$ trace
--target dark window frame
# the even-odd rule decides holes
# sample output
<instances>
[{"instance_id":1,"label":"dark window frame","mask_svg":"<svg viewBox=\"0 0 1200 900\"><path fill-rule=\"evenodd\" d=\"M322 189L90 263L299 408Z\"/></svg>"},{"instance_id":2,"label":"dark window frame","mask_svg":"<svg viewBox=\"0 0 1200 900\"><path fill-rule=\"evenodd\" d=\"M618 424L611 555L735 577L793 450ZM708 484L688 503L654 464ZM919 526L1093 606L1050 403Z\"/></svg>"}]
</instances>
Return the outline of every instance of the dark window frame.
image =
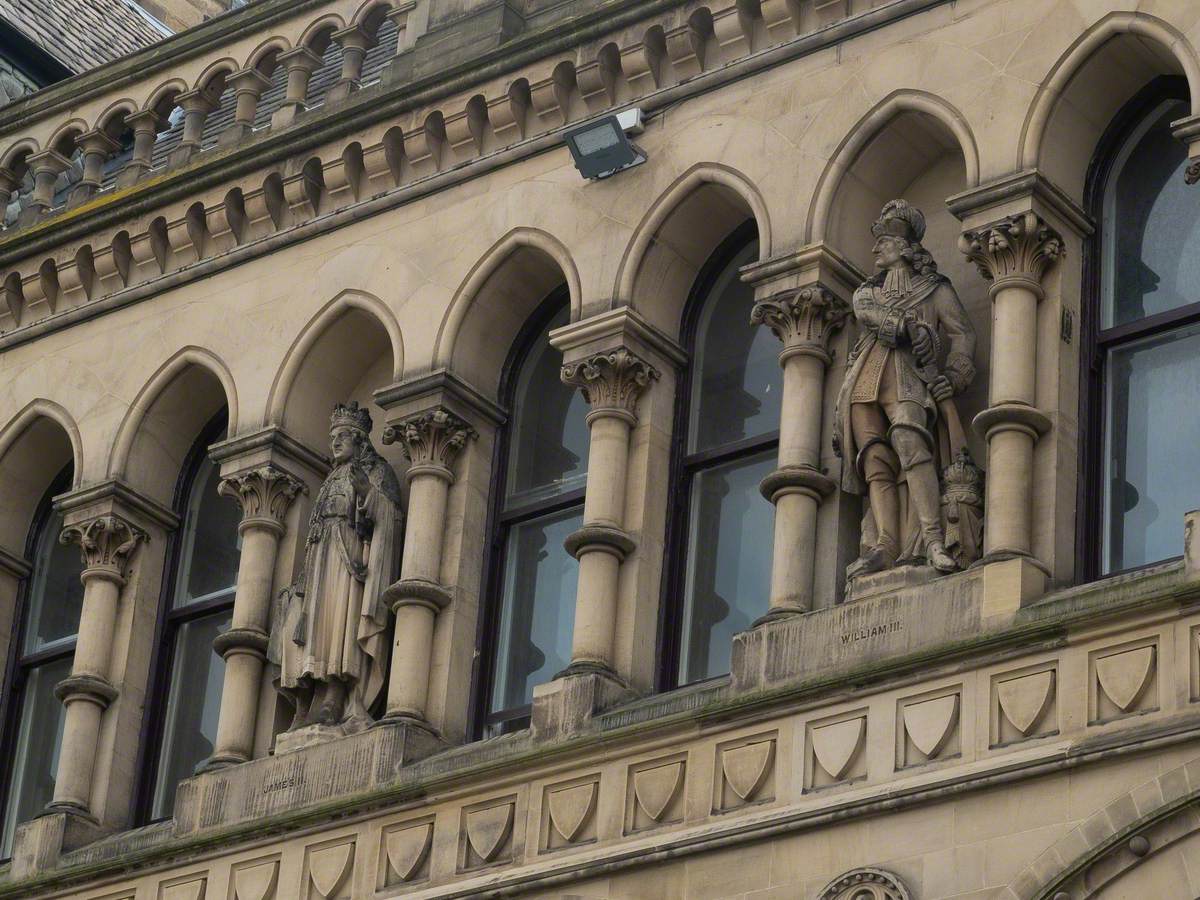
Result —
<instances>
[{"instance_id":1,"label":"dark window frame","mask_svg":"<svg viewBox=\"0 0 1200 900\"><path fill-rule=\"evenodd\" d=\"M1105 400L1107 377L1104 360L1111 349L1200 322L1200 301L1109 328L1102 328L1105 268L1103 245L1105 236L1104 205L1106 191L1122 148L1140 125L1162 104L1171 100L1189 101L1187 81L1179 76L1160 76L1149 83L1122 107L1101 137L1087 172L1083 203L1096 228L1084 243L1080 335L1080 428L1075 551L1077 584L1158 565L1168 560L1160 560L1126 569L1103 572L1105 500L1105 449L1106 445Z\"/></svg>"},{"instance_id":2,"label":"dark window frame","mask_svg":"<svg viewBox=\"0 0 1200 900\"><path fill-rule=\"evenodd\" d=\"M135 771L137 775L133 811L133 823L140 826L167 819L153 817L154 798L169 701L176 637L186 623L223 609L232 610L235 596L189 605L177 610L172 608L182 559L187 510L209 447L219 439L228 422L228 410L223 408L204 427L183 461L175 486L172 508L180 518L180 524L169 536L156 618L153 655L148 678L149 691L141 727Z\"/></svg>"},{"instance_id":3,"label":"dark window frame","mask_svg":"<svg viewBox=\"0 0 1200 900\"><path fill-rule=\"evenodd\" d=\"M78 628L74 639L52 649L23 654L23 648L29 621L29 604L37 563L36 553L38 544L54 515L54 498L70 489L73 476L73 461L57 474L37 506L25 543L24 560L32 563L28 575L21 579L15 600L14 623L10 636L11 644L0 693L0 724L4 725L0 738L0 759L6 762L0 766L0 830L4 825L3 820L12 789L13 765L16 755L15 741L23 708L22 700L30 672L37 667L73 657L77 643Z\"/></svg>"},{"instance_id":4,"label":"dark window frame","mask_svg":"<svg viewBox=\"0 0 1200 900\"><path fill-rule=\"evenodd\" d=\"M583 506L585 489L577 489L505 510L505 498L516 416L515 402L521 371L536 348L536 338L570 301L568 288L564 283L549 293L519 330L501 372L498 395L507 415L503 424L497 429L493 450L483 566L482 595L478 622L470 701L471 725L469 732L475 739L522 730L530 725L531 705L491 712L490 699L495 684L507 558L505 547L512 528L535 518Z\"/></svg>"},{"instance_id":5,"label":"dark window frame","mask_svg":"<svg viewBox=\"0 0 1200 900\"><path fill-rule=\"evenodd\" d=\"M702 314L717 280L734 258L759 237L756 221L752 217L734 229L709 256L695 279L684 307L681 328L681 342L686 350L688 363L680 372L673 416L666 533L657 647L657 687L661 692L699 682L682 682L678 671L682 653L684 620L684 596L688 571L688 534L692 485L700 473L732 461L749 458L778 447L779 430L692 453L687 452L694 392L696 388L696 346ZM749 307L746 311L747 328L751 327Z\"/></svg>"}]
</instances>

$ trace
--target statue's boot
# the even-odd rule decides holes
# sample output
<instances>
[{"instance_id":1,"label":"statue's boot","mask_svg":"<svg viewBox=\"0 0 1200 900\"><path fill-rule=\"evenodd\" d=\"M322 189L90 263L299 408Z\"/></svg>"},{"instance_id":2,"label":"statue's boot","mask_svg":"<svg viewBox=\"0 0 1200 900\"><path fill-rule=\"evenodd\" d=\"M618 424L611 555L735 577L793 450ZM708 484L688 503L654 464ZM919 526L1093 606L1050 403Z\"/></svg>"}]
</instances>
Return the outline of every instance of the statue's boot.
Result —
<instances>
[{"instance_id":1,"label":"statue's boot","mask_svg":"<svg viewBox=\"0 0 1200 900\"><path fill-rule=\"evenodd\" d=\"M899 500L897 486L894 479L880 479L868 481L868 494L877 535L875 544L862 555L860 573L867 573L883 571L892 568L895 564L899 549Z\"/></svg>"},{"instance_id":2,"label":"statue's boot","mask_svg":"<svg viewBox=\"0 0 1200 900\"><path fill-rule=\"evenodd\" d=\"M324 725L336 725L340 723L344 716L345 703L347 695L347 684L339 678L330 678L325 687L324 697L317 714L318 723Z\"/></svg>"},{"instance_id":3,"label":"statue's boot","mask_svg":"<svg viewBox=\"0 0 1200 900\"><path fill-rule=\"evenodd\" d=\"M906 472L910 502L914 505L922 532L928 565L941 572L951 572L958 570L958 565L945 549L943 528L941 522L940 489L935 467L931 461L924 461L915 465Z\"/></svg>"},{"instance_id":4,"label":"statue's boot","mask_svg":"<svg viewBox=\"0 0 1200 900\"><path fill-rule=\"evenodd\" d=\"M294 689L286 692L287 696L292 700L294 707L294 713L292 721L287 730L292 731L310 724L309 719L312 701L312 687L301 684Z\"/></svg>"}]
</instances>

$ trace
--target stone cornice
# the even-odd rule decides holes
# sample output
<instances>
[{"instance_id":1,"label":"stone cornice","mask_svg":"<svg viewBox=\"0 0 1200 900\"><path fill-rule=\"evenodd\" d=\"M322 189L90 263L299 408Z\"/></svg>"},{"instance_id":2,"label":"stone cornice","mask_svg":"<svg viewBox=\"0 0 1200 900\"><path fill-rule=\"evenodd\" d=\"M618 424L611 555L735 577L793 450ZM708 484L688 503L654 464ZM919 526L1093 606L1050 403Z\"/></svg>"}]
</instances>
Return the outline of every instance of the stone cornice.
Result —
<instances>
[{"instance_id":1,"label":"stone cornice","mask_svg":"<svg viewBox=\"0 0 1200 900\"><path fill-rule=\"evenodd\" d=\"M0 136L15 127L60 111L65 117L73 107L94 96L114 91L123 86L207 52L214 52L231 39L243 36L247 31L268 26L279 20L295 17L310 9L324 5L328 0L251 0L245 6L207 20L136 52L47 87L0 108Z\"/></svg>"},{"instance_id":2,"label":"stone cornice","mask_svg":"<svg viewBox=\"0 0 1200 900\"><path fill-rule=\"evenodd\" d=\"M556 53L565 52L681 4L684 0L620 0L564 24L522 34L473 60L423 78L399 83L394 78L358 91L344 103L322 107L283 130L267 129L235 146L199 153L192 163L117 192L0 239L0 266L150 211L327 143L466 90L489 78L499 77ZM904 18L944 4L951 0L894 0L889 4L790 40L670 87L664 87L638 99L637 104L649 113L839 43ZM561 145L561 134L579 123L573 123L521 143L521 157ZM489 171L491 167L477 165L493 157L484 157L454 171L452 182ZM412 198L393 199L400 190L387 195L393 202L375 205L366 214L384 210ZM355 217L340 217L337 225L363 217L365 204L357 204Z\"/></svg>"},{"instance_id":3,"label":"stone cornice","mask_svg":"<svg viewBox=\"0 0 1200 900\"><path fill-rule=\"evenodd\" d=\"M215 857L236 847L282 835L304 834L327 826L332 815L344 826L435 796L463 793L519 778L535 782L545 770L612 761L629 746L677 749L682 739L720 727L747 728L769 715L789 714L847 700L847 684L853 693L918 684L925 679L1062 649L1066 644L1097 638L1098 631L1123 635L1131 620L1175 621L1195 607L1195 589L1182 578L1182 565L1176 562L1062 591L1016 613L1008 626L940 647L915 647L905 656L838 669L775 690L732 696L725 680L648 697L595 717L593 729L552 744L539 744L524 734L457 747L412 764L378 788L203 830L192 823L124 837L117 835L100 845L82 848L64 859L63 867L22 882L0 880L0 898L31 896L33 891L60 891L86 880L159 870L186 855L191 864ZM639 838L635 835L597 855L549 854L536 864L498 873L486 888L514 893L580 876L662 861L867 815L940 800L960 791L993 788L1092 762L1195 742L1200 726L1193 710L1136 726L1098 734L1069 745L1055 738L1012 754L993 753L976 765L940 769L901 785L885 781L853 795L830 794L827 801L771 808L750 816L724 816L701 827ZM442 897L478 897L481 885L475 881L446 885ZM820 610L811 615L833 615L835 610Z\"/></svg>"},{"instance_id":4,"label":"stone cornice","mask_svg":"<svg viewBox=\"0 0 1200 900\"><path fill-rule=\"evenodd\" d=\"M169 531L176 529L180 523L179 516L167 507L140 493L120 479L110 479L99 483L87 486L62 494L55 498L54 505L69 523L96 514L103 514L106 510L145 519Z\"/></svg>"},{"instance_id":5,"label":"stone cornice","mask_svg":"<svg viewBox=\"0 0 1200 900\"><path fill-rule=\"evenodd\" d=\"M261 457L279 456L286 460L291 460L306 468L319 478L323 478L330 468L328 457L314 451L290 435L278 426L272 425L250 433L237 436L212 445L208 449L208 455L215 463L222 464L241 458L247 459L245 468L252 469L261 464ZM234 474L236 470L231 470L226 474Z\"/></svg>"},{"instance_id":6,"label":"stone cornice","mask_svg":"<svg viewBox=\"0 0 1200 900\"><path fill-rule=\"evenodd\" d=\"M439 369L432 372L376 390L373 395L374 403L390 413L406 416L447 404L469 421L479 418L496 426L504 423L507 418L507 411L492 399L456 374L446 369Z\"/></svg>"},{"instance_id":7,"label":"stone cornice","mask_svg":"<svg viewBox=\"0 0 1200 900\"><path fill-rule=\"evenodd\" d=\"M573 322L554 330L549 337L550 345L563 352L565 357L588 355L626 345L647 351L676 367L686 365L688 355L677 342L649 323L632 307L624 306Z\"/></svg>"},{"instance_id":8,"label":"stone cornice","mask_svg":"<svg viewBox=\"0 0 1200 900\"><path fill-rule=\"evenodd\" d=\"M946 201L947 207L961 222L977 227L1017 211L1017 205L1023 204L1034 212L1039 205L1083 237L1095 231L1095 224L1089 215L1061 188L1035 170L1024 170L1006 175L950 197Z\"/></svg>"}]
</instances>

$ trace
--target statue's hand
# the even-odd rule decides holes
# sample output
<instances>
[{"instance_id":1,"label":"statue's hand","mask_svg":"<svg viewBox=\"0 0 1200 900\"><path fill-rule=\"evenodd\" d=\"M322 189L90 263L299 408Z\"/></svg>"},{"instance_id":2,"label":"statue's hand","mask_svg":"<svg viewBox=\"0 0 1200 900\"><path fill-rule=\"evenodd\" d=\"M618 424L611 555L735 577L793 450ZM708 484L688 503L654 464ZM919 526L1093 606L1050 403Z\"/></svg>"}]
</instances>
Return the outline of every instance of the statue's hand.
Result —
<instances>
[{"instance_id":1,"label":"statue's hand","mask_svg":"<svg viewBox=\"0 0 1200 900\"><path fill-rule=\"evenodd\" d=\"M944 375L937 375L929 385L932 396L938 402L950 399L954 395L954 390L948 378Z\"/></svg>"},{"instance_id":2,"label":"statue's hand","mask_svg":"<svg viewBox=\"0 0 1200 900\"><path fill-rule=\"evenodd\" d=\"M914 353L920 365L927 366L936 362L934 342L929 329L914 322L910 322L907 330Z\"/></svg>"}]
</instances>

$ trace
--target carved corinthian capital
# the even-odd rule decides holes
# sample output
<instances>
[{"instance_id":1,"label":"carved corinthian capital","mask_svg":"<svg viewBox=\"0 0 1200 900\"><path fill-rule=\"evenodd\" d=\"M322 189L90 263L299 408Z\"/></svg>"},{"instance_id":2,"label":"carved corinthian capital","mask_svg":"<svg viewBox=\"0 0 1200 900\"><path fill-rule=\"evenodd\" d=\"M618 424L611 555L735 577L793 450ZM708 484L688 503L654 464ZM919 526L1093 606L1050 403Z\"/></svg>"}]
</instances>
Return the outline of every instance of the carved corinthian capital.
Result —
<instances>
[{"instance_id":1,"label":"carved corinthian capital","mask_svg":"<svg viewBox=\"0 0 1200 900\"><path fill-rule=\"evenodd\" d=\"M105 514L84 522L64 528L60 535L60 541L65 545L74 543L80 545L86 570L101 570L124 580L127 565L141 541L149 541L146 532L115 514Z\"/></svg>"},{"instance_id":2,"label":"carved corinthian capital","mask_svg":"<svg viewBox=\"0 0 1200 900\"><path fill-rule=\"evenodd\" d=\"M828 347L831 337L844 323L850 312L849 306L820 284L778 293L756 302L751 313L751 325L766 325L783 343L786 351L811 353L829 361Z\"/></svg>"},{"instance_id":3,"label":"carved corinthian capital","mask_svg":"<svg viewBox=\"0 0 1200 900\"><path fill-rule=\"evenodd\" d=\"M243 526L248 522L270 522L282 529L287 512L296 497L308 490L301 481L288 473L271 465L265 465L260 467L233 475L222 480L218 489L219 494L240 503L243 514Z\"/></svg>"},{"instance_id":4,"label":"carved corinthian capital","mask_svg":"<svg viewBox=\"0 0 1200 900\"><path fill-rule=\"evenodd\" d=\"M659 377L659 372L646 362L624 348L596 354L583 360L562 366L561 374L562 382L579 388L592 408L592 412L616 412L633 420L638 398L650 381Z\"/></svg>"},{"instance_id":5,"label":"carved corinthian capital","mask_svg":"<svg viewBox=\"0 0 1200 900\"><path fill-rule=\"evenodd\" d=\"M1017 280L1031 283L1040 287L1041 278L1049 266L1064 255L1064 246L1060 235L1035 213L1026 212L1008 217L979 229L964 232L959 239L960 250L976 265L983 278L994 281L997 286L1006 281Z\"/></svg>"},{"instance_id":6,"label":"carved corinthian capital","mask_svg":"<svg viewBox=\"0 0 1200 900\"><path fill-rule=\"evenodd\" d=\"M468 440L477 437L477 432L461 418L443 407L437 407L411 416L385 428L382 438L384 444L400 443L404 456L415 466L435 466L450 471L457 456Z\"/></svg>"}]
</instances>

